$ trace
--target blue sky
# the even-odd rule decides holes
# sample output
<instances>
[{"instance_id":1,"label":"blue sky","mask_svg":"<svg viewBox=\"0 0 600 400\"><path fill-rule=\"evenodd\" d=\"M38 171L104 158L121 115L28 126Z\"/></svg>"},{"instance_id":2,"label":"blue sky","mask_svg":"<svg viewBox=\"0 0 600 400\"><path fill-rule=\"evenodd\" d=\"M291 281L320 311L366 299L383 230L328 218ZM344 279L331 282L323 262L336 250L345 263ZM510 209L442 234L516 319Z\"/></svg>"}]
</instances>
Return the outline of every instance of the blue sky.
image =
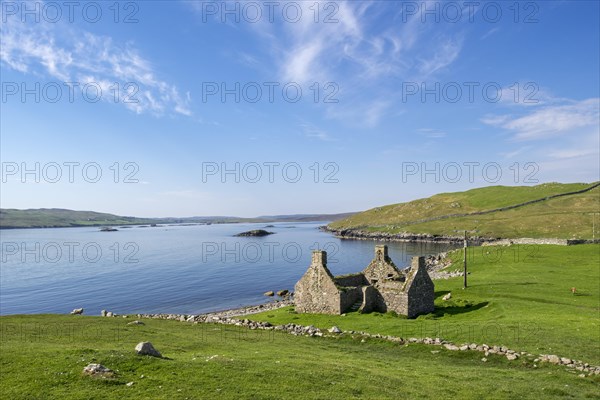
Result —
<instances>
[{"instance_id":1,"label":"blue sky","mask_svg":"<svg viewBox=\"0 0 600 400\"><path fill-rule=\"evenodd\" d=\"M1 142L2 176L1 204L3 208L69 208L138 216L255 215L355 211L447 192L491 185L527 185L546 182L591 182L599 179L599 49L600 13L598 1L566 1L532 2L391 2L194 2L174 1L114 2L2 2L1 49Z\"/></svg>"}]
</instances>

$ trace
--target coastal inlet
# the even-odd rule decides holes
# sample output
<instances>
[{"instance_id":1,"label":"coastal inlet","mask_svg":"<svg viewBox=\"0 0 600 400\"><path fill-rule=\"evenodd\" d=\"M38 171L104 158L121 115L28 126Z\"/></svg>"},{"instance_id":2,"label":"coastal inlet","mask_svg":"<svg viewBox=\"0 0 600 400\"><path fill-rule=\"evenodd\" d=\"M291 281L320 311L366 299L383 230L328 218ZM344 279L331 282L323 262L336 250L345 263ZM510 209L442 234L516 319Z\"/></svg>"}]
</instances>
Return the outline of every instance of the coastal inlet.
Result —
<instances>
[{"instance_id":1,"label":"coastal inlet","mask_svg":"<svg viewBox=\"0 0 600 400\"><path fill-rule=\"evenodd\" d=\"M328 254L328 266L334 275L347 274L361 269L371 261L375 241L342 240L317 228L325 222L313 223L223 224L184 226L164 225L149 228L133 227L106 233L95 227L81 228L25 229L5 230L2 234L2 270L0 276L0 299L2 314L35 313L69 313L75 306L84 308L87 315L99 315L103 308L119 314L152 313L197 314L269 302L273 299L263 294L270 291L291 290L310 264L312 250L325 250ZM435 254L458 246L440 243L387 243L391 257L399 268L408 266L412 256ZM236 236L242 232L273 232L267 235Z\"/></svg>"}]
</instances>

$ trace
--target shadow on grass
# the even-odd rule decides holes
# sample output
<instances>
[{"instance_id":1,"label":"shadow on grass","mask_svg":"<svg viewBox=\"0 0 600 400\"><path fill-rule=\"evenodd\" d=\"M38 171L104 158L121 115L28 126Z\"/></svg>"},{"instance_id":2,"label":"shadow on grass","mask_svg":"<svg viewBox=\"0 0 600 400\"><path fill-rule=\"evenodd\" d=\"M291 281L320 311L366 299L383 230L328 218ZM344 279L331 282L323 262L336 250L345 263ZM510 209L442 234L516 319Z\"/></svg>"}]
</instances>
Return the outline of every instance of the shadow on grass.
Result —
<instances>
[{"instance_id":1,"label":"shadow on grass","mask_svg":"<svg viewBox=\"0 0 600 400\"><path fill-rule=\"evenodd\" d=\"M579 292L574 293L572 294L577 297L582 296L592 296L592 294Z\"/></svg>"},{"instance_id":2,"label":"shadow on grass","mask_svg":"<svg viewBox=\"0 0 600 400\"><path fill-rule=\"evenodd\" d=\"M446 306L437 306L436 304L435 311L431 314L435 317L442 317L448 315L455 315L467 313L476 311L487 306L490 302L481 302L476 304L468 303L461 305L457 304L453 304Z\"/></svg>"},{"instance_id":3,"label":"shadow on grass","mask_svg":"<svg viewBox=\"0 0 600 400\"><path fill-rule=\"evenodd\" d=\"M440 298L449 293L451 292L449 291L437 291L434 293L435 299L436 299Z\"/></svg>"}]
</instances>

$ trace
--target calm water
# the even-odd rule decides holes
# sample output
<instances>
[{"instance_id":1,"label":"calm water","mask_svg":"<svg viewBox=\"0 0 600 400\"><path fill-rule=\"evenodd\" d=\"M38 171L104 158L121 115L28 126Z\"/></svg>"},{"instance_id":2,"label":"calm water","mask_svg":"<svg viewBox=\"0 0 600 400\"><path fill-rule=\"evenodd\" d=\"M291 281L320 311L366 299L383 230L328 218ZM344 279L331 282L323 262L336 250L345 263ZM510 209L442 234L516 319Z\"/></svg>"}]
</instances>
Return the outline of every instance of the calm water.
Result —
<instances>
[{"instance_id":1,"label":"calm water","mask_svg":"<svg viewBox=\"0 0 600 400\"><path fill-rule=\"evenodd\" d=\"M267 302L264 291L286 289L293 290L294 285L309 266L311 250L324 248L328 253L328 266L334 275L363 270L373 257L375 241L340 240L317 229L321 223L277 223L266 229L277 234L261 238L239 238L232 235L248 230L264 228L266 224L234 224L191 226L134 227L112 232L100 232L98 228L68 228L0 231L1 248L0 291L0 314L35 313L68 313L74 308L83 307L88 315L98 315L102 309L120 313L180 313L193 314ZM448 249L451 245L389 243L391 257L398 267L408 266L411 256L431 254Z\"/></svg>"}]
</instances>

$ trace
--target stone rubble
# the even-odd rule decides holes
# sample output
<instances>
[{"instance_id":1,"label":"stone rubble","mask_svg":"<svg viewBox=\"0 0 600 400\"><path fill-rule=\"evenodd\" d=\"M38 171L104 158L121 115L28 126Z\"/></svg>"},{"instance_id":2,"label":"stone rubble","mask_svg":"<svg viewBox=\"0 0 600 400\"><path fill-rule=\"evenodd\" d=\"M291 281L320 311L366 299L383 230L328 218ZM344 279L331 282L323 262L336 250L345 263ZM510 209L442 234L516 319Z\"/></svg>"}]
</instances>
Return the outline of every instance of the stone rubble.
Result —
<instances>
[{"instance_id":1,"label":"stone rubble","mask_svg":"<svg viewBox=\"0 0 600 400\"><path fill-rule=\"evenodd\" d=\"M92 363L83 368L83 374L93 376L99 376L104 377L113 375L113 371L110 369L100 364Z\"/></svg>"},{"instance_id":2,"label":"stone rubble","mask_svg":"<svg viewBox=\"0 0 600 400\"><path fill-rule=\"evenodd\" d=\"M425 265L428 272L432 280L445 279L453 278L454 277L463 276L463 272L459 270L453 271L442 271L452 265L451 260L447 256L447 252L443 252L438 254L425 257Z\"/></svg>"},{"instance_id":3,"label":"stone rubble","mask_svg":"<svg viewBox=\"0 0 600 400\"><path fill-rule=\"evenodd\" d=\"M290 323L283 325L273 325L269 322L254 321L247 319L238 319L231 315L221 315L217 313L194 316L171 314L137 314L137 318L162 319L177 320L197 324L201 323L233 325L250 329L271 330L280 331L297 336L322 337L334 337L349 336L355 339L361 339L362 344L368 339L379 339L397 343L402 345L415 344L423 344L443 347L450 351L478 351L486 356L481 360L486 363L488 355L493 354L506 357L510 361L518 360L524 358L534 363L547 363L565 366L589 375L600 375L600 366L594 366L579 360L575 360L555 355L549 355L541 354L537 356L527 352L521 352L502 346L490 346L486 344L467 343L457 344L438 337L434 338L427 337L423 338L402 338L389 335L373 334L361 331L343 330L335 326L325 331L311 325L306 326ZM235 314L235 310L229 310L229 314Z\"/></svg>"}]
</instances>

